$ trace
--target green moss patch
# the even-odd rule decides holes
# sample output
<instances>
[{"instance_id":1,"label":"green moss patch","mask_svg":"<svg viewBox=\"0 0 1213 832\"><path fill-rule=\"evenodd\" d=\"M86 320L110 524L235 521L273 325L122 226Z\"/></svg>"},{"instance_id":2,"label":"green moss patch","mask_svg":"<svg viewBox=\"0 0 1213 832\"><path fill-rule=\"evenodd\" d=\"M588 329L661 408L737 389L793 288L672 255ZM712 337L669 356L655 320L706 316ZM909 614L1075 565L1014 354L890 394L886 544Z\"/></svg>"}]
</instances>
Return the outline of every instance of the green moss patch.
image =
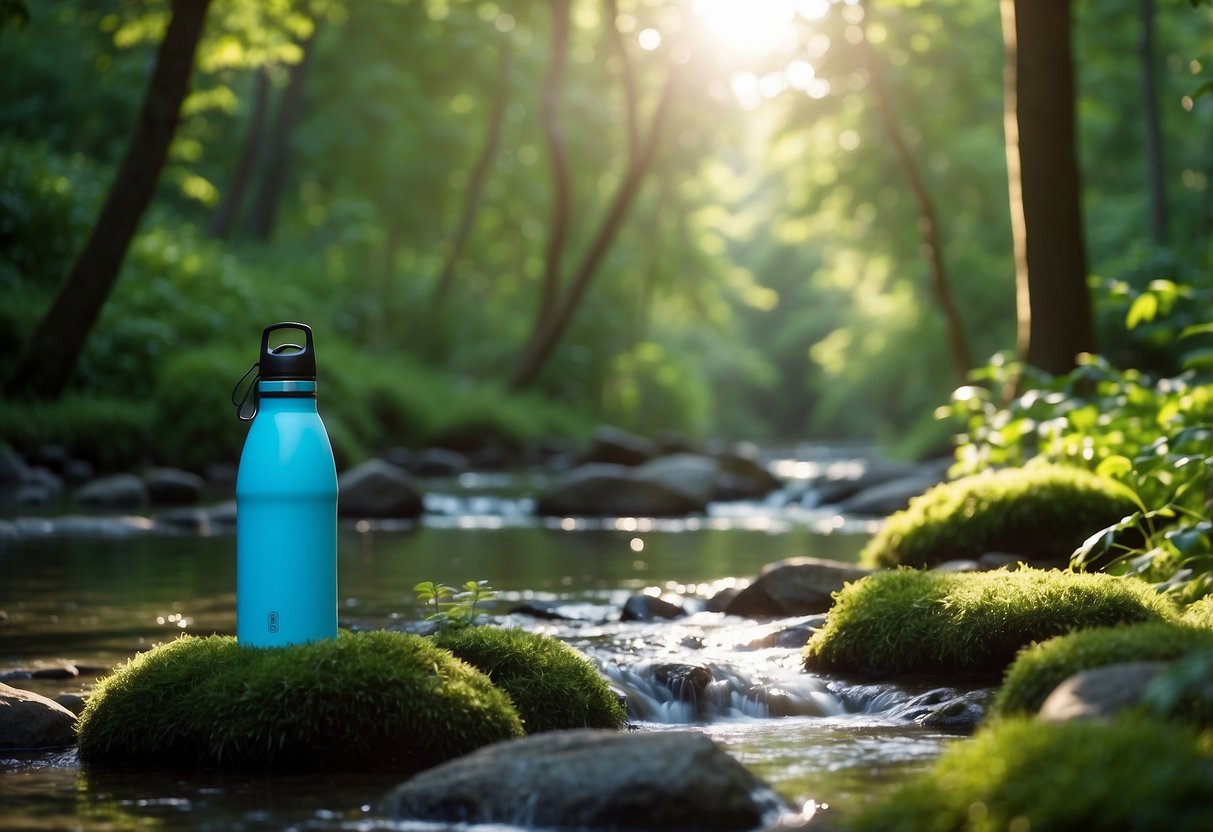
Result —
<instances>
[{"instance_id":1,"label":"green moss patch","mask_svg":"<svg viewBox=\"0 0 1213 832\"><path fill-rule=\"evenodd\" d=\"M1185 622L1195 626L1213 630L1213 596L1207 596L1187 606L1183 616Z\"/></svg>"},{"instance_id":2,"label":"green moss patch","mask_svg":"<svg viewBox=\"0 0 1213 832\"><path fill-rule=\"evenodd\" d=\"M567 645L554 638L521 630L492 627L444 629L433 637L437 644L488 675L494 683L508 693L522 717L527 733L578 728L620 729L626 722L626 711L592 663Z\"/></svg>"},{"instance_id":3,"label":"green moss patch","mask_svg":"<svg viewBox=\"0 0 1213 832\"><path fill-rule=\"evenodd\" d=\"M1176 618L1174 605L1139 579L1035 569L978 573L936 573L905 569L875 574L849 584L838 594L825 626L814 634L803 651L807 670L880 673L999 672L1013 660L1018 650L1027 644L1084 628Z\"/></svg>"},{"instance_id":4,"label":"green moss patch","mask_svg":"<svg viewBox=\"0 0 1213 832\"><path fill-rule=\"evenodd\" d=\"M904 783L880 802L866 809L849 828L851 832L922 832L983 832L1071 830L1202 832L1213 827L1213 752L1188 729L1139 717L1122 717L1109 724L1075 722L1052 725L1025 719L1005 720L979 732L973 739L953 745L931 770Z\"/></svg>"},{"instance_id":5,"label":"green moss patch","mask_svg":"<svg viewBox=\"0 0 1213 832\"><path fill-rule=\"evenodd\" d=\"M490 743L523 734L519 719L507 696L484 675L418 635L370 631L304 645L270 649L240 647L233 637L184 637L136 657L97 684L78 726L80 758L88 764L137 764L202 765L228 768L379 769L418 771Z\"/></svg>"},{"instance_id":6,"label":"green moss patch","mask_svg":"<svg viewBox=\"0 0 1213 832\"><path fill-rule=\"evenodd\" d=\"M1171 661L1199 651L1213 649L1213 631L1172 622L1155 622L1126 627L1092 629L1051 639L1022 652L1008 670L992 706L992 712L1001 715L1029 714L1037 711L1051 692L1067 678L1084 670L1117 663L1140 661Z\"/></svg>"},{"instance_id":7,"label":"green moss patch","mask_svg":"<svg viewBox=\"0 0 1213 832\"><path fill-rule=\"evenodd\" d=\"M860 554L860 563L869 567L902 565L924 567L955 559L974 559L987 552L1009 552L1029 559L1067 562L1072 552L1093 533L1111 525L1138 509L1131 492L1121 484L1078 468L1043 464L979 474L936 486L911 501L908 508L891 516Z\"/></svg>"}]
</instances>

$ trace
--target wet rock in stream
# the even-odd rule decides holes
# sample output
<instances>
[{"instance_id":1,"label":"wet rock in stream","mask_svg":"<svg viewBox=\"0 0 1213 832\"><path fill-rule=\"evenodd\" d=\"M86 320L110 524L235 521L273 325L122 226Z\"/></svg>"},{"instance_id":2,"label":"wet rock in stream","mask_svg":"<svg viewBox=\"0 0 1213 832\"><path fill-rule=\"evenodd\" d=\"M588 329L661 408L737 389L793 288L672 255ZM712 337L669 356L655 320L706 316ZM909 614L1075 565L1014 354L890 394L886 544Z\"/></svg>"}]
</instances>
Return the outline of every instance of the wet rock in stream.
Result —
<instances>
[{"instance_id":1,"label":"wet rock in stream","mask_svg":"<svg viewBox=\"0 0 1213 832\"><path fill-rule=\"evenodd\" d=\"M74 743L76 715L51 699L0 683L0 750L27 750L65 747Z\"/></svg>"},{"instance_id":2,"label":"wet rock in stream","mask_svg":"<svg viewBox=\"0 0 1213 832\"><path fill-rule=\"evenodd\" d=\"M775 792L700 732L614 732L579 730L541 734L499 743L421 773L389 793L380 808L392 818L462 823L499 823L525 826L600 829L664 829L747 830L757 828L792 810Z\"/></svg>"}]
</instances>

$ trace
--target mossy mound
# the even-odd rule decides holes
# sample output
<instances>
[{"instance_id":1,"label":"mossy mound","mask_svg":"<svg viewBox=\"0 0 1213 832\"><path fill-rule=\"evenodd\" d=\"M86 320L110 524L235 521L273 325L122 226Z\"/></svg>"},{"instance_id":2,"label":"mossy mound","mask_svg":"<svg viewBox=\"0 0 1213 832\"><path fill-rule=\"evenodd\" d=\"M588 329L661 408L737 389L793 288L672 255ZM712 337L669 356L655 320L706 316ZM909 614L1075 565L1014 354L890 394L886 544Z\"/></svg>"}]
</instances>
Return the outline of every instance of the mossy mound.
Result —
<instances>
[{"instance_id":1,"label":"mossy mound","mask_svg":"<svg viewBox=\"0 0 1213 832\"><path fill-rule=\"evenodd\" d=\"M493 742L523 734L520 721L507 696L484 675L418 635L370 631L304 645L270 649L239 647L234 637L183 637L134 658L97 684L78 726L80 758L88 764L159 764L237 768L362 769L421 770Z\"/></svg>"},{"instance_id":2,"label":"mossy mound","mask_svg":"<svg viewBox=\"0 0 1213 832\"><path fill-rule=\"evenodd\" d=\"M1035 713L1054 689L1069 677L1081 671L1117 663L1141 661L1171 661L1201 651L1213 650L1213 630L1173 622L1155 622L1132 626L1092 629L1050 639L1021 652L1009 669L992 705L991 713L1005 716Z\"/></svg>"},{"instance_id":3,"label":"mossy mound","mask_svg":"<svg viewBox=\"0 0 1213 832\"><path fill-rule=\"evenodd\" d=\"M847 585L838 594L825 626L814 634L803 651L807 670L877 673L997 672L1009 665L1022 646L1078 629L1177 618L1175 606L1141 579L1034 569L977 573L941 573L904 569L872 575Z\"/></svg>"},{"instance_id":4,"label":"mossy mound","mask_svg":"<svg viewBox=\"0 0 1213 832\"><path fill-rule=\"evenodd\" d=\"M1071 553L1095 532L1138 510L1131 491L1121 484L1078 468L1042 464L979 474L936 486L911 501L908 508L892 515L859 555L861 564L869 567L902 565L922 568L957 559L974 559L988 552L1009 552L1030 559L1067 563Z\"/></svg>"},{"instance_id":5,"label":"mossy mound","mask_svg":"<svg viewBox=\"0 0 1213 832\"><path fill-rule=\"evenodd\" d=\"M972 740L952 745L928 772L909 779L882 800L864 810L848 828L850 832L921 832L989 832L1011 830L1042 832L1053 830L1202 832L1213 828L1213 752L1190 729L1140 717L1123 717L1107 724L1083 722L1048 724L1026 719L1004 720L978 732Z\"/></svg>"},{"instance_id":6,"label":"mossy mound","mask_svg":"<svg viewBox=\"0 0 1213 832\"><path fill-rule=\"evenodd\" d=\"M1191 604L1184 610L1183 620L1191 625L1209 629L1213 629L1213 596L1207 596Z\"/></svg>"},{"instance_id":7,"label":"mossy mound","mask_svg":"<svg viewBox=\"0 0 1213 832\"><path fill-rule=\"evenodd\" d=\"M508 693L521 716L527 733L578 728L620 729L626 722L626 711L592 663L567 645L555 638L512 628L474 627L443 630L433 636L436 643L489 676L493 683Z\"/></svg>"}]
</instances>

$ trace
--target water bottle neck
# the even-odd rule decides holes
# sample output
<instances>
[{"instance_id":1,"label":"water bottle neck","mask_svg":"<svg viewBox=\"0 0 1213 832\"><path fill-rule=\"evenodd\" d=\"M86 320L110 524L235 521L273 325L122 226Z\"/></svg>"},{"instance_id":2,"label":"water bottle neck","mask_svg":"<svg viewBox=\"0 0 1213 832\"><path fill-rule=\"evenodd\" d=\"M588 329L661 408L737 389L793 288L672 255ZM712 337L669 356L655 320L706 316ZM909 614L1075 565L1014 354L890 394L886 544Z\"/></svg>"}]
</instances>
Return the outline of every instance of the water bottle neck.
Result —
<instances>
[{"instance_id":1,"label":"water bottle neck","mask_svg":"<svg viewBox=\"0 0 1213 832\"><path fill-rule=\"evenodd\" d=\"M297 410L304 409L316 410L316 395L317 382L309 380L263 380L258 381L258 397L261 409L271 408Z\"/></svg>"}]
</instances>

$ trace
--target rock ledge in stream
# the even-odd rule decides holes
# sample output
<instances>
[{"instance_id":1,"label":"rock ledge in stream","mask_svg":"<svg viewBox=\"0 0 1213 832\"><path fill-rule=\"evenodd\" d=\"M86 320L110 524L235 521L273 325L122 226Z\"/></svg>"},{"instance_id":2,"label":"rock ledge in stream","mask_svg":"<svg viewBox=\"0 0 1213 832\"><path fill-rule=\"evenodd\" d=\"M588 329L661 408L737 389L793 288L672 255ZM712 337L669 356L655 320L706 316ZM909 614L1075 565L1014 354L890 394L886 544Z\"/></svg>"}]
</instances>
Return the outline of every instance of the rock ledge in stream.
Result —
<instances>
[{"instance_id":1,"label":"rock ledge in stream","mask_svg":"<svg viewBox=\"0 0 1213 832\"><path fill-rule=\"evenodd\" d=\"M555 477L537 500L536 512L543 516L676 516L704 511L712 496L719 471L719 463L712 458L690 454L675 454L635 467L603 463L587 463Z\"/></svg>"},{"instance_id":2,"label":"rock ledge in stream","mask_svg":"<svg viewBox=\"0 0 1213 832\"><path fill-rule=\"evenodd\" d=\"M846 583L858 580L870 574L873 570L830 560L806 557L786 559L766 565L756 580L729 600L723 609L727 614L751 617L784 617L810 615L828 611L833 603L833 593L841 590Z\"/></svg>"},{"instance_id":3,"label":"rock ledge in stream","mask_svg":"<svg viewBox=\"0 0 1213 832\"><path fill-rule=\"evenodd\" d=\"M656 829L751 830L791 810L773 791L703 734L692 732L617 733L605 731L578 730L545 734L499 743L421 773L391 792L380 808L392 818L464 823L499 823L538 827L605 829Z\"/></svg>"},{"instance_id":4,"label":"rock ledge in stream","mask_svg":"<svg viewBox=\"0 0 1213 832\"><path fill-rule=\"evenodd\" d=\"M70 746L75 742L74 728L76 720L76 715L54 701L34 693L0 684L0 750L25 750L54 748Z\"/></svg>"}]
</instances>

